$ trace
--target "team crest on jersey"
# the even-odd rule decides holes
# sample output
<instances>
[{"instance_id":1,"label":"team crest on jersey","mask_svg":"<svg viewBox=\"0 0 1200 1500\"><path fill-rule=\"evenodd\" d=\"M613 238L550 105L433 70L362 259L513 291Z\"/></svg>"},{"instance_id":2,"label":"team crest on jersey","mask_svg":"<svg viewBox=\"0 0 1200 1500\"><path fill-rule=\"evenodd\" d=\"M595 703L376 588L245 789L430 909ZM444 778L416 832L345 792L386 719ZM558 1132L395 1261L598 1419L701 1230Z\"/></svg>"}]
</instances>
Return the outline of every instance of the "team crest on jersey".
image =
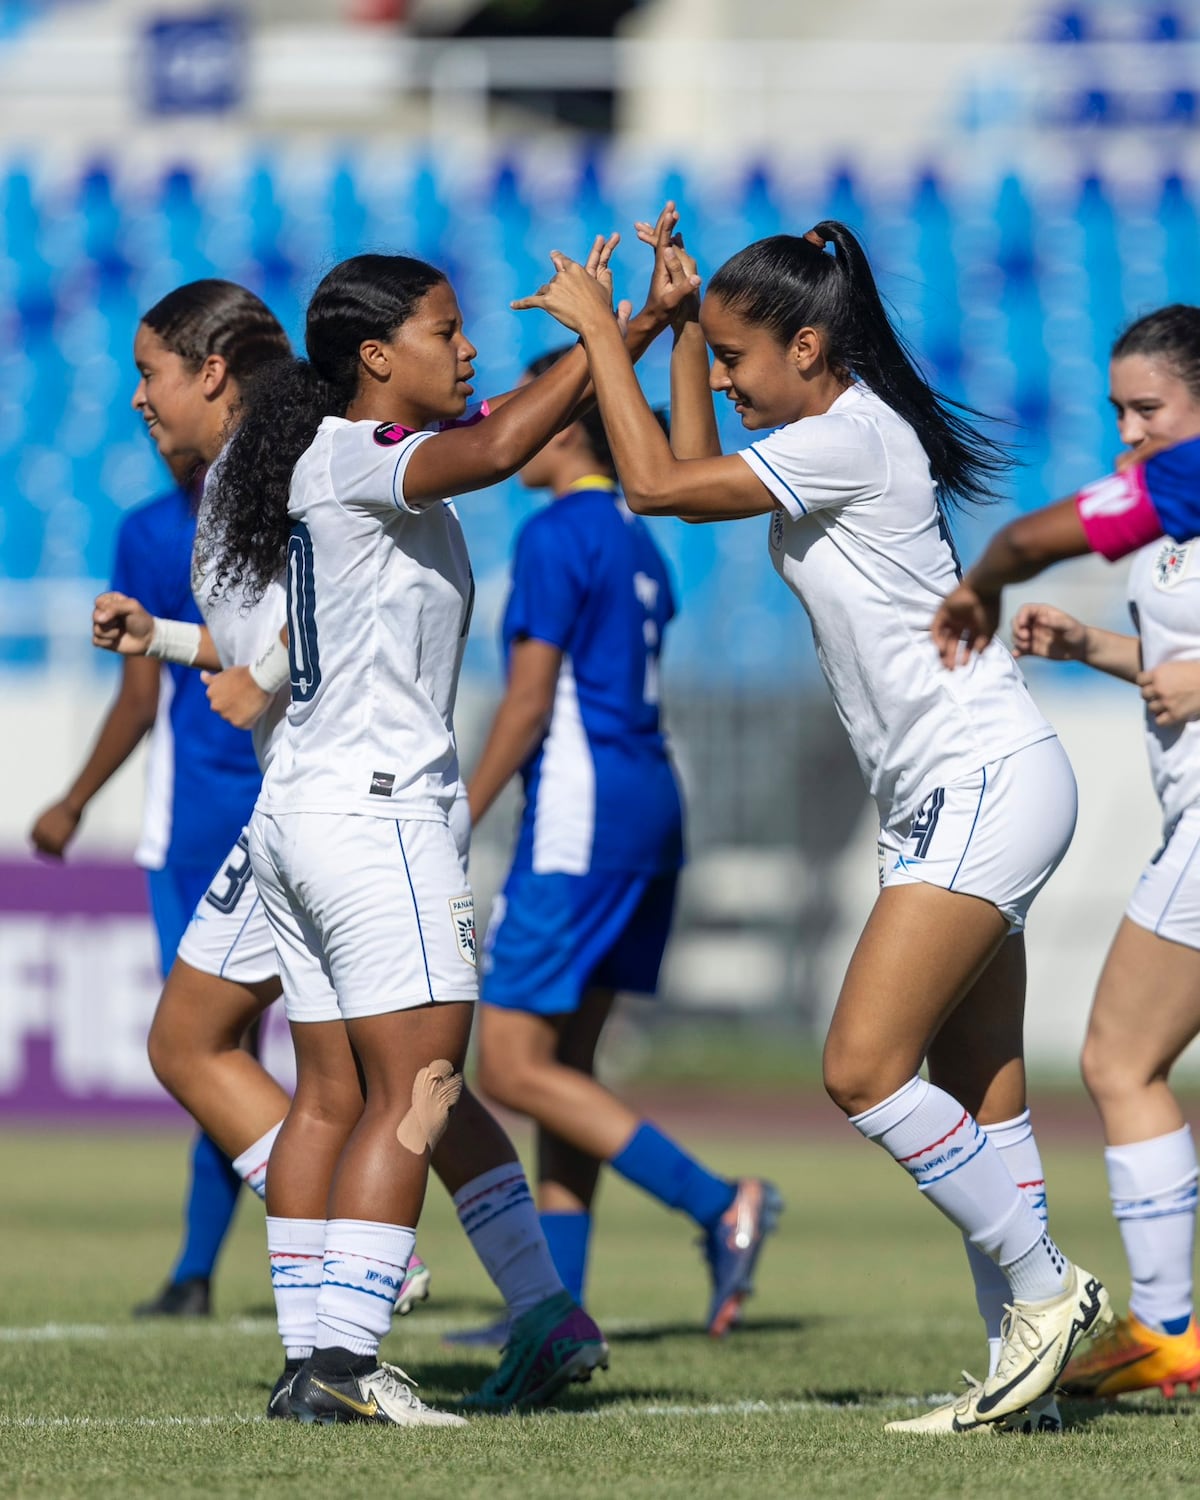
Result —
<instances>
[{"instance_id":1,"label":"team crest on jersey","mask_svg":"<svg viewBox=\"0 0 1200 1500\"><path fill-rule=\"evenodd\" d=\"M412 435L412 430L406 428L398 423L381 423L375 429L373 435L374 441L381 446L393 446L399 444L408 436Z\"/></svg>"},{"instance_id":2,"label":"team crest on jersey","mask_svg":"<svg viewBox=\"0 0 1200 1500\"><path fill-rule=\"evenodd\" d=\"M778 550L782 547L784 531L784 519L782 511L777 508L772 512L770 535L770 545L773 550Z\"/></svg>"},{"instance_id":3,"label":"team crest on jersey","mask_svg":"<svg viewBox=\"0 0 1200 1500\"><path fill-rule=\"evenodd\" d=\"M1190 544L1179 544L1169 540L1161 548L1155 560L1154 575L1156 586L1162 589L1170 589L1182 581L1186 574L1190 548Z\"/></svg>"},{"instance_id":4,"label":"team crest on jersey","mask_svg":"<svg viewBox=\"0 0 1200 1500\"><path fill-rule=\"evenodd\" d=\"M449 903L458 949L465 962L475 968L477 961L477 948L473 896L469 894L449 899Z\"/></svg>"}]
</instances>

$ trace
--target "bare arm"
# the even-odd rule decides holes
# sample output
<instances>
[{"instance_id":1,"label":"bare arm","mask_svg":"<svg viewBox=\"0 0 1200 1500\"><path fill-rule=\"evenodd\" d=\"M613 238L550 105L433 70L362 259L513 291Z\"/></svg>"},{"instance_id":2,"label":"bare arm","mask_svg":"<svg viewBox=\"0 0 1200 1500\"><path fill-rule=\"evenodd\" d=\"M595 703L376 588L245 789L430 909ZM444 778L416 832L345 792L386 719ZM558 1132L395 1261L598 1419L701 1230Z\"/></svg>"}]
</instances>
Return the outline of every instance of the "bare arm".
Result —
<instances>
[{"instance_id":1,"label":"bare arm","mask_svg":"<svg viewBox=\"0 0 1200 1500\"><path fill-rule=\"evenodd\" d=\"M527 760L545 735L553 706L562 653L557 647L535 639L526 639L515 644L511 652L509 676L505 695L498 708L480 759L468 787L468 798L473 825L480 821L510 779Z\"/></svg>"},{"instance_id":2,"label":"bare arm","mask_svg":"<svg viewBox=\"0 0 1200 1500\"><path fill-rule=\"evenodd\" d=\"M126 657L120 688L101 726L91 752L65 796L40 814L30 832L31 842L40 852L60 858L76 832L84 810L94 795L125 762L155 721L160 683L160 662L139 657Z\"/></svg>"},{"instance_id":3,"label":"bare arm","mask_svg":"<svg viewBox=\"0 0 1200 1500\"><path fill-rule=\"evenodd\" d=\"M112 591L97 596L93 613L93 646L128 657L147 655L154 635L154 619L135 598ZM199 632L199 648L195 659L189 664L196 669L220 671L221 663L208 628L201 624L197 628Z\"/></svg>"},{"instance_id":4,"label":"bare arm","mask_svg":"<svg viewBox=\"0 0 1200 1500\"><path fill-rule=\"evenodd\" d=\"M1053 606L1037 603L1022 606L1013 623L1013 649L1016 656L1033 656L1051 660L1078 661L1095 669L1129 682L1136 681L1141 671L1141 643L1138 637L1108 631L1086 625Z\"/></svg>"},{"instance_id":5,"label":"bare arm","mask_svg":"<svg viewBox=\"0 0 1200 1500\"><path fill-rule=\"evenodd\" d=\"M1058 561L1086 554L1091 550L1073 496L1011 522L992 538L979 561L970 569L958 587L948 595L936 613L931 629L944 666L952 669L964 656L983 651L994 635L999 625L1001 593L1005 586L1034 577Z\"/></svg>"},{"instance_id":6,"label":"bare arm","mask_svg":"<svg viewBox=\"0 0 1200 1500\"><path fill-rule=\"evenodd\" d=\"M627 502L633 510L642 514L679 516L688 519L736 518L768 513L777 507L775 500L745 462L735 455L677 460L642 393L625 346L592 281L581 266L558 254L553 257L558 272L550 284L533 296L514 302L515 309L541 308L581 334L591 368L601 414Z\"/></svg>"}]
</instances>

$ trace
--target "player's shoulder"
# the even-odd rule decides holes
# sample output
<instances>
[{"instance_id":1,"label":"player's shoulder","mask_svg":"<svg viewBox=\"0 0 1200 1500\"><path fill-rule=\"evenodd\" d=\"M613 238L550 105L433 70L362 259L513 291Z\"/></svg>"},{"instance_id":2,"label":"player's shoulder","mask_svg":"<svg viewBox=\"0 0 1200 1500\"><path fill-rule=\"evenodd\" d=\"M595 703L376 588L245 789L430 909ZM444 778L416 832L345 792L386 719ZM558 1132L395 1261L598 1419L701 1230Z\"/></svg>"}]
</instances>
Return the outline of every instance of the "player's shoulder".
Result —
<instances>
[{"instance_id":1,"label":"player's shoulder","mask_svg":"<svg viewBox=\"0 0 1200 1500\"><path fill-rule=\"evenodd\" d=\"M189 548L195 525L195 513L190 497L183 489L176 487L130 510L122 519L118 528L118 543L125 545L162 545L182 536Z\"/></svg>"}]
</instances>

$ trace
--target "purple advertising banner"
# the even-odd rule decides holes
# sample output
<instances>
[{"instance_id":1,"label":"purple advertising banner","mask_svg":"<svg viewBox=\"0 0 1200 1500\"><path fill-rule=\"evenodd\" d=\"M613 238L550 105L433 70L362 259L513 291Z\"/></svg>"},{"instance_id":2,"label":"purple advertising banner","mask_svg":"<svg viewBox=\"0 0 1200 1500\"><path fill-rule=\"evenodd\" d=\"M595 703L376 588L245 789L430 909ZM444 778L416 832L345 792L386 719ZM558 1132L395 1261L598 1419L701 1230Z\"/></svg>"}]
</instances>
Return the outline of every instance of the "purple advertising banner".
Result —
<instances>
[{"instance_id":1,"label":"purple advertising banner","mask_svg":"<svg viewBox=\"0 0 1200 1500\"><path fill-rule=\"evenodd\" d=\"M145 1041L161 988L156 937L148 914L145 874L128 863L49 863L28 859L0 861L0 1117L77 1120L86 1118L180 1120L183 1114L155 1079L147 1059ZM281 1016L271 1015L266 1062L289 1083L290 1046Z\"/></svg>"}]
</instances>

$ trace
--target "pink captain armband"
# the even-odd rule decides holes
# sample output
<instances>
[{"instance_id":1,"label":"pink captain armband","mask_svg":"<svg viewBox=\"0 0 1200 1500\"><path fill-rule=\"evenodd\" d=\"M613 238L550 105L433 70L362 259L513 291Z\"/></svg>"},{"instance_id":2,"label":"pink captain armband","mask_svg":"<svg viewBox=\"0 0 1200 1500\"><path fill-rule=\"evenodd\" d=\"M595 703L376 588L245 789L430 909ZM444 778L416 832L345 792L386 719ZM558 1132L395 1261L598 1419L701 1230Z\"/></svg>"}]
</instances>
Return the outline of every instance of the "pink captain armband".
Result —
<instances>
[{"instance_id":1,"label":"pink captain armband","mask_svg":"<svg viewBox=\"0 0 1200 1500\"><path fill-rule=\"evenodd\" d=\"M1083 487L1075 499L1081 524L1091 549L1112 561L1127 555L1163 535L1164 529L1152 502L1145 480L1144 466L1139 464Z\"/></svg>"}]
</instances>

